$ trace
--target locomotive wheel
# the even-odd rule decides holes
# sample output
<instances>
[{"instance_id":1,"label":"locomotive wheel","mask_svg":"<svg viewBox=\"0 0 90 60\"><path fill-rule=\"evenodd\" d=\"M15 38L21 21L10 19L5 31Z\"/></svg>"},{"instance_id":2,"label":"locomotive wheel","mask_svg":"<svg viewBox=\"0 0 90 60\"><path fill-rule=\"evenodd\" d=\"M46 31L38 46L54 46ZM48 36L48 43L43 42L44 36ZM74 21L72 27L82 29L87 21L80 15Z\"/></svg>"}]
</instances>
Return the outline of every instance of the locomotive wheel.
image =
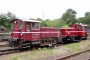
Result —
<instances>
[{"instance_id":1,"label":"locomotive wheel","mask_svg":"<svg viewBox=\"0 0 90 60\"><path fill-rule=\"evenodd\" d=\"M77 38L78 41L76 42L79 42L83 39L79 36Z\"/></svg>"},{"instance_id":2,"label":"locomotive wheel","mask_svg":"<svg viewBox=\"0 0 90 60\"><path fill-rule=\"evenodd\" d=\"M75 39L75 37L73 36L71 36L71 40L69 41L73 42Z\"/></svg>"},{"instance_id":3,"label":"locomotive wheel","mask_svg":"<svg viewBox=\"0 0 90 60\"><path fill-rule=\"evenodd\" d=\"M87 40L87 36L85 36L85 40Z\"/></svg>"},{"instance_id":4,"label":"locomotive wheel","mask_svg":"<svg viewBox=\"0 0 90 60\"><path fill-rule=\"evenodd\" d=\"M66 38L62 38L62 42L65 43L67 43L67 39Z\"/></svg>"}]
</instances>

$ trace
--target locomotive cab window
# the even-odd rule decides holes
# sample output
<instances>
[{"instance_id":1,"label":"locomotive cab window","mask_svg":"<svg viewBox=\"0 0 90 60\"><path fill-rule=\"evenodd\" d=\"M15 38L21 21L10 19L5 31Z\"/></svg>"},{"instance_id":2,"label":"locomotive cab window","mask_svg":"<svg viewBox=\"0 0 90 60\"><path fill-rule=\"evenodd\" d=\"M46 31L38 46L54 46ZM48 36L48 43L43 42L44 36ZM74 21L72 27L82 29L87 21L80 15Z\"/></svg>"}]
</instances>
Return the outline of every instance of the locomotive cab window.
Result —
<instances>
[{"instance_id":1,"label":"locomotive cab window","mask_svg":"<svg viewBox=\"0 0 90 60\"><path fill-rule=\"evenodd\" d=\"M81 29L83 28L79 25L77 26L80 31Z\"/></svg>"},{"instance_id":2,"label":"locomotive cab window","mask_svg":"<svg viewBox=\"0 0 90 60\"><path fill-rule=\"evenodd\" d=\"M83 26L82 30L85 31L87 30L87 27L85 26Z\"/></svg>"},{"instance_id":3,"label":"locomotive cab window","mask_svg":"<svg viewBox=\"0 0 90 60\"><path fill-rule=\"evenodd\" d=\"M39 30L40 26L40 24L38 23L32 23L32 30Z\"/></svg>"},{"instance_id":4,"label":"locomotive cab window","mask_svg":"<svg viewBox=\"0 0 90 60\"><path fill-rule=\"evenodd\" d=\"M30 24L28 22L26 25L26 31L30 31Z\"/></svg>"},{"instance_id":5,"label":"locomotive cab window","mask_svg":"<svg viewBox=\"0 0 90 60\"><path fill-rule=\"evenodd\" d=\"M19 22L19 28L21 29L23 26L22 22Z\"/></svg>"}]
</instances>

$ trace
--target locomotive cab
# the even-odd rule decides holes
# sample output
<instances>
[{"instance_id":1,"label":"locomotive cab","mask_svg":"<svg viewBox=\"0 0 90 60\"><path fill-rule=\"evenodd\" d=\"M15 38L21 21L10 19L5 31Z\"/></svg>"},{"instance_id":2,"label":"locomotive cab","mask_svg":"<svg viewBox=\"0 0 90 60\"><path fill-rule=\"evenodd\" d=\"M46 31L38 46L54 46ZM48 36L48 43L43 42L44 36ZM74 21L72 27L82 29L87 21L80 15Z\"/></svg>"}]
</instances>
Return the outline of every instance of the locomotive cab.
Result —
<instances>
[{"instance_id":1,"label":"locomotive cab","mask_svg":"<svg viewBox=\"0 0 90 60\"><path fill-rule=\"evenodd\" d=\"M19 46L21 47L24 42L26 43L27 42L31 43L31 41L39 41L40 39L40 21L28 20L15 19L11 21L10 20L11 26L11 37L8 41L10 45L14 46L18 45ZM16 45L14 45L14 44L15 44Z\"/></svg>"},{"instance_id":2,"label":"locomotive cab","mask_svg":"<svg viewBox=\"0 0 90 60\"><path fill-rule=\"evenodd\" d=\"M24 21L16 19L15 21L15 19L11 21L11 37L18 39L30 40L34 41L32 40L39 40L39 35L38 37L40 30L40 22L36 21L33 21L29 20L31 21L27 20L22 20Z\"/></svg>"},{"instance_id":3,"label":"locomotive cab","mask_svg":"<svg viewBox=\"0 0 90 60\"><path fill-rule=\"evenodd\" d=\"M86 40L88 35L87 32L87 25L79 24L82 26L82 30L80 34L81 38L82 39Z\"/></svg>"}]
</instances>

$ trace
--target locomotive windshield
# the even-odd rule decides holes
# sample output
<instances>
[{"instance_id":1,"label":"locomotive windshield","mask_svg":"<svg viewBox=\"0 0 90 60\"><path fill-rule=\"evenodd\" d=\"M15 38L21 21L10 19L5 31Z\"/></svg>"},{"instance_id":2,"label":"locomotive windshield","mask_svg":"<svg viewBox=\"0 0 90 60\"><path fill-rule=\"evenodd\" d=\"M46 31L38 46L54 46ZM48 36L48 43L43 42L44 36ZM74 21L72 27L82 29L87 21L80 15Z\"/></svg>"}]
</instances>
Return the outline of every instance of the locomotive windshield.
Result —
<instances>
[{"instance_id":1,"label":"locomotive windshield","mask_svg":"<svg viewBox=\"0 0 90 60\"><path fill-rule=\"evenodd\" d=\"M87 27L85 26L83 26L82 29L83 31L87 31Z\"/></svg>"},{"instance_id":2,"label":"locomotive windshield","mask_svg":"<svg viewBox=\"0 0 90 60\"><path fill-rule=\"evenodd\" d=\"M32 23L32 30L39 30L40 24L38 23Z\"/></svg>"},{"instance_id":3,"label":"locomotive windshield","mask_svg":"<svg viewBox=\"0 0 90 60\"><path fill-rule=\"evenodd\" d=\"M22 26L22 22L19 22L19 27L21 30Z\"/></svg>"},{"instance_id":4,"label":"locomotive windshield","mask_svg":"<svg viewBox=\"0 0 90 60\"><path fill-rule=\"evenodd\" d=\"M26 31L30 31L30 24L28 22L26 26Z\"/></svg>"},{"instance_id":5,"label":"locomotive windshield","mask_svg":"<svg viewBox=\"0 0 90 60\"><path fill-rule=\"evenodd\" d=\"M80 31L82 29L81 25L78 25L77 27Z\"/></svg>"}]
</instances>

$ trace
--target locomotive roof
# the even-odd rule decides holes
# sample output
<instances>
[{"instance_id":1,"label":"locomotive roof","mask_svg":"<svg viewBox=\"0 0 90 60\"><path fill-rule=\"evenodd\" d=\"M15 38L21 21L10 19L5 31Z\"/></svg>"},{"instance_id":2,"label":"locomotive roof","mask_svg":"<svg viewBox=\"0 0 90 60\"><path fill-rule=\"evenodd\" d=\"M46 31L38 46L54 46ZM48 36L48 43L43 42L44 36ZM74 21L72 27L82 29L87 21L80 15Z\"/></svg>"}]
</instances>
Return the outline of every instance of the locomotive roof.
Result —
<instances>
[{"instance_id":1,"label":"locomotive roof","mask_svg":"<svg viewBox=\"0 0 90 60\"><path fill-rule=\"evenodd\" d=\"M86 25L81 25L84 26L88 26Z\"/></svg>"},{"instance_id":2,"label":"locomotive roof","mask_svg":"<svg viewBox=\"0 0 90 60\"><path fill-rule=\"evenodd\" d=\"M9 22L11 22L17 20L25 21L26 22L39 22L40 23L42 21L31 20L19 19L14 19Z\"/></svg>"}]
</instances>

